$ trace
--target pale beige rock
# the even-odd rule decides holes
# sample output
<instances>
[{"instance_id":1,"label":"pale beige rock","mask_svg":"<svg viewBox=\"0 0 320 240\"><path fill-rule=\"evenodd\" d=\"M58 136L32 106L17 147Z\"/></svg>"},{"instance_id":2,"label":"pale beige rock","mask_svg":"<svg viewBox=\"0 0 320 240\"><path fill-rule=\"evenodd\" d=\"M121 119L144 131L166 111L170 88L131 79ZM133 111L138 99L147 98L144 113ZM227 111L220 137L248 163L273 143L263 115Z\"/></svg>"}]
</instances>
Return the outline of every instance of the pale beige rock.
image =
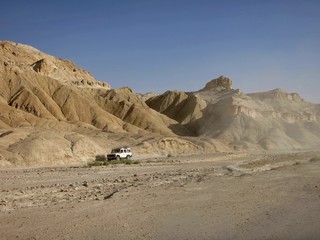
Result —
<instances>
[{"instance_id":1,"label":"pale beige rock","mask_svg":"<svg viewBox=\"0 0 320 240\"><path fill-rule=\"evenodd\" d=\"M232 80L222 76L211 81L200 91L191 93L177 92L169 91L161 95L148 99L146 102L150 107L176 120L185 126L197 136L206 136L221 140L225 144L234 149L259 150L279 150L315 148L320 145L320 122L319 105L306 102L296 93L288 93L280 89L276 89L268 92L249 94L242 93L238 90L232 90Z\"/></svg>"},{"instance_id":2,"label":"pale beige rock","mask_svg":"<svg viewBox=\"0 0 320 240\"><path fill-rule=\"evenodd\" d=\"M130 88L110 89L109 85L95 80L92 74L79 68L71 61L55 58L29 46L8 42L0 42L0 135L2 139L0 146L1 152L0 165L7 166L12 165L16 166L76 164L82 164L88 161L92 161L99 155L108 153L112 147L122 145L138 145L142 141L146 143L151 142L152 146L147 150L153 155L162 156L174 152L178 154L191 154L195 149L204 150L201 146L190 147L189 141L180 139L172 140L175 144L160 149L160 145L153 143L157 139L165 137L189 136L194 135L191 131L175 120L150 108L139 94L134 93ZM211 143L211 149L229 149L226 147L216 147L215 143ZM145 149L137 147L136 152L146 153ZM114 140L115 134L120 134L121 138ZM6 135L7 131L14 131L14 135L10 134ZM99 133L103 134L104 138L96 137ZM10 138L21 134L21 138ZM72 140L69 136L75 136L76 141ZM25 137L26 131L29 137ZM148 136L147 140L144 136Z\"/></svg>"},{"instance_id":3,"label":"pale beige rock","mask_svg":"<svg viewBox=\"0 0 320 240\"><path fill-rule=\"evenodd\" d=\"M171 156L239 150L294 150L316 148L320 145L320 106L305 101L296 93L288 93L280 89L262 93L245 94L232 88L232 79L222 76L209 82L202 90L195 92L168 91L162 95L154 94L143 95L135 93L129 88L110 89L109 85L95 80L92 74L77 67L73 62L48 55L32 47L11 42L0 42L0 166L15 166L79 164L94 160L98 156L108 153L114 146L131 145L138 159L147 156Z\"/></svg>"},{"instance_id":4,"label":"pale beige rock","mask_svg":"<svg viewBox=\"0 0 320 240\"><path fill-rule=\"evenodd\" d=\"M219 90L217 91L224 90L228 90L232 89L232 80L224 76L221 76L216 79L214 79L208 82L204 88L199 91L212 90Z\"/></svg>"}]
</instances>

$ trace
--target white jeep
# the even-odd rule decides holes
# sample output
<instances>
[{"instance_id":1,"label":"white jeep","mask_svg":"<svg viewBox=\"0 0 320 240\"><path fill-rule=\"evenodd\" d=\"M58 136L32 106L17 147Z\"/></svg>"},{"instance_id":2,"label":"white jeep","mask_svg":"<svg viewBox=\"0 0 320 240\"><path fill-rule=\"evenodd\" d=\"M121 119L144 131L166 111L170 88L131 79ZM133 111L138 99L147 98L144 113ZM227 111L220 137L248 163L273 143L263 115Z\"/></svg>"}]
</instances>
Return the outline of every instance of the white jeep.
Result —
<instances>
[{"instance_id":1,"label":"white jeep","mask_svg":"<svg viewBox=\"0 0 320 240\"><path fill-rule=\"evenodd\" d=\"M112 149L111 153L109 154L107 154L107 159L110 160L116 160L114 159L118 160L126 158L126 159L130 159L132 157L132 153L131 148L126 147L122 147L120 148L116 148Z\"/></svg>"}]
</instances>

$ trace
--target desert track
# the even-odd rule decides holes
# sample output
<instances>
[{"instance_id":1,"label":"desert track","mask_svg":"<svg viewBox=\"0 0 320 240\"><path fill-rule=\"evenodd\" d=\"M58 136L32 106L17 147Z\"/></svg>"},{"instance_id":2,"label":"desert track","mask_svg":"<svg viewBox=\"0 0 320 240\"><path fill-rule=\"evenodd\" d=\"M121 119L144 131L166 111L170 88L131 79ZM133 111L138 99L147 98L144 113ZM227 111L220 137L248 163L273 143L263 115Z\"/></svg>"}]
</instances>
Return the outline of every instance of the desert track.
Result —
<instances>
[{"instance_id":1,"label":"desert track","mask_svg":"<svg viewBox=\"0 0 320 240\"><path fill-rule=\"evenodd\" d=\"M217 154L170 158L153 161L142 161L140 165L97 167L90 168L78 167L11 169L1 170L0 201L0 227L2 239L317 239L320 234L319 226L320 220L320 162L315 151L310 153L272 154Z\"/></svg>"}]
</instances>

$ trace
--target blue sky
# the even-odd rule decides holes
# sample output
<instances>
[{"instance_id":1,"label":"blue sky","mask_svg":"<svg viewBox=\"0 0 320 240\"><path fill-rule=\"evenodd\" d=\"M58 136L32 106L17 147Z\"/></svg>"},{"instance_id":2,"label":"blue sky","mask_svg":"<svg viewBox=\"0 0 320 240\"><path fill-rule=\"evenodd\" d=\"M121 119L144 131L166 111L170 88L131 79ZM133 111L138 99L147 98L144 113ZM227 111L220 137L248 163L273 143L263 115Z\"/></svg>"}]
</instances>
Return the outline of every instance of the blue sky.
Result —
<instances>
[{"instance_id":1,"label":"blue sky","mask_svg":"<svg viewBox=\"0 0 320 240\"><path fill-rule=\"evenodd\" d=\"M246 92L265 91L280 87L290 92L298 92L307 100L320 104L320 1L316 0L210 0L150 0L84 1L40 0L17 1L13 0L1 3L0 14L0 39L13 41L30 45L51 55L72 60L78 65L94 74L95 78L109 83L113 87L130 86L135 92L163 92L169 89L192 91L202 88L208 81L221 75L229 76L233 81L234 87Z\"/></svg>"}]
</instances>

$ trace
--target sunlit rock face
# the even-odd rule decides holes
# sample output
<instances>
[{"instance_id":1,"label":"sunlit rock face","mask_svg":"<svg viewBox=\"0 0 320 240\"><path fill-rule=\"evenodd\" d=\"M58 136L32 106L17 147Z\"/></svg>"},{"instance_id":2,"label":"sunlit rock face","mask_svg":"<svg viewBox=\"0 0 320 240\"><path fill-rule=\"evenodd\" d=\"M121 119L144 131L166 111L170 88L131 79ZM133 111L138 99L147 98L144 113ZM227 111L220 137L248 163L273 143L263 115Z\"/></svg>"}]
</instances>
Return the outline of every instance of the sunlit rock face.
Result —
<instances>
[{"instance_id":1,"label":"sunlit rock face","mask_svg":"<svg viewBox=\"0 0 320 240\"><path fill-rule=\"evenodd\" d=\"M228 90L232 89L232 80L224 76L221 76L208 82L203 89L199 90L201 91L212 90L218 90L216 91L223 90Z\"/></svg>"},{"instance_id":2,"label":"sunlit rock face","mask_svg":"<svg viewBox=\"0 0 320 240\"><path fill-rule=\"evenodd\" d=\"M222 76L207 83L204 88L196 92L191 92L187 93L179 92L179 98L176 93L167 92L154 98L148 99L147 104L156 110L173 118L182 123L198 136L209 136L220 140L224 143L236 149L299 149L316 147L320 142L319 105L306 102L296 93L289 93L281 89L277 89L266 92L247 94L242 93L241 91L232 89L232 80L226 77ZM190 102L191 98L196 99L191 107Z\"/></svg>"}]
</instances>

